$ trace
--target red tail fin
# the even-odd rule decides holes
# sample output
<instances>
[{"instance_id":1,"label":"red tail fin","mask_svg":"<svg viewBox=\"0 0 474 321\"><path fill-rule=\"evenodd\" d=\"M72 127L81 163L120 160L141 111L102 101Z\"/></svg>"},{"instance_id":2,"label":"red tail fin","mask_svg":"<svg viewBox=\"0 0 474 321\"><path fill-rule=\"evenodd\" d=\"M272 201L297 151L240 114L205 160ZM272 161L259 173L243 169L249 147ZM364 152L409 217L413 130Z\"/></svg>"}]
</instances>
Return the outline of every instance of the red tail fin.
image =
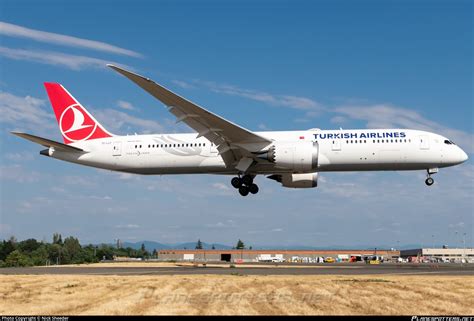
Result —
<instances>
[{"instance_id":1,"label":"red tail fin","mask_svg":"<svg viewBox=\"0 0 474 321\"><path fill-rule=\"evenodd\" d=\"M109 137L114 136L101 125L95 119L62 85L55 83L44 83L45 87L53 108L65 144L69 144L75 142Z\"/></svg>"}]
</instances>

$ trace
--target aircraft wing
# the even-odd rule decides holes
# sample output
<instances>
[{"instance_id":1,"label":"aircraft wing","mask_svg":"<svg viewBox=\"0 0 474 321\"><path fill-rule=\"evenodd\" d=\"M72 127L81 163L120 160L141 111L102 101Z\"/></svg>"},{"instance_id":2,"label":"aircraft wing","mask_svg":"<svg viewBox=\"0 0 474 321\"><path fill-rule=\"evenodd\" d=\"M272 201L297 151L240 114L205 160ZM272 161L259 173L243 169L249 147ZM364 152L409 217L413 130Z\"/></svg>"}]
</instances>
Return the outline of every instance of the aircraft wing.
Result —
<instances>
[{"instance_id":1,"label":"aircraft wing","mask_svg":"<svg viewBox=\"0 0 474 321\"><path fill-rule=\"evenodd\" d=\"M10 132L13 134L33 142L39 144L48 148L53 147L57 150L69 152L83 152L83 150L79 148L61 143L55 141L25 133L19 132Z\"/></svg>"},{"instance_id":2,"label":"aircraft wing","mask_svg":"<svg viewBox=\"0 0 474 321\"><path fill-rule=\"evenodd\" d=\"M252 158L252 154L249 148L253 151L257 151L271 143L271 140L256 134L215 114L212 113L192 102L174 93L162 86L147 78L113 65L108 66L129 79L167 106L170 112L176 116L179 122L182 121L198 132L198 137L203 136L216 145L219 152L228 167L235 167L242 158ZM250 163L246 160L244 167L248 168Z\"/></svg>"}]
</instances>

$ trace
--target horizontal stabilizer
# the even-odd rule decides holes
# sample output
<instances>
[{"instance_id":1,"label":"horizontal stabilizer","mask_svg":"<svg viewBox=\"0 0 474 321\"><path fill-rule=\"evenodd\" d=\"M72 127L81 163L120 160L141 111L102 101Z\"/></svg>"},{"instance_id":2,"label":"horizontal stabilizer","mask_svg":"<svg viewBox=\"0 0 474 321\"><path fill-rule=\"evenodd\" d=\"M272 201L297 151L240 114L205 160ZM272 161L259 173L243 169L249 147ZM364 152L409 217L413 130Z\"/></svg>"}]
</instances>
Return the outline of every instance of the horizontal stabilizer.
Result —
<instances>
[{"instance_id":1,"label":"horizontal stabilizer","mask_svg":"<svg viewBox=\"0 0 474 321\"><path fill-rule=\"evenodd\" d=\"M83 150L79 148L75 147L51 140L40 137L25 133L17 132L10 132L13 134L33 142L49 148L50 147L54 147L55 150L69 152L83 152Z\"/></svg>"}]
</instances>

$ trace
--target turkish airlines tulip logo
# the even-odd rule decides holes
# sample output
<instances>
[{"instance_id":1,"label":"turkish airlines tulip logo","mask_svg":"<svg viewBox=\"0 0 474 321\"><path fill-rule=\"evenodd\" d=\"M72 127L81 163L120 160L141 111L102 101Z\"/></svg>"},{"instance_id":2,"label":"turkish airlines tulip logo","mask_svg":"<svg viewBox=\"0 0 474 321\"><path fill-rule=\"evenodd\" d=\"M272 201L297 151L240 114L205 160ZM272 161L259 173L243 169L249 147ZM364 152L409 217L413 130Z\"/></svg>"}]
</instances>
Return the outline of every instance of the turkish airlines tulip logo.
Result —
<instances>
[{"instance_id":1,"label":"turkish airlines tulip logo","mask_svg":"<svg viewBox=\"0 0 474 321\"><path fill-rule=\"evenodd\" d=\"M91 137L95 130L97 126L96 122L89 116L79 104L75 104L66 108L61 115L59 123L60 130L63 136L67 139L73 142L86 140Z\"/></svg>"}]
</instances>

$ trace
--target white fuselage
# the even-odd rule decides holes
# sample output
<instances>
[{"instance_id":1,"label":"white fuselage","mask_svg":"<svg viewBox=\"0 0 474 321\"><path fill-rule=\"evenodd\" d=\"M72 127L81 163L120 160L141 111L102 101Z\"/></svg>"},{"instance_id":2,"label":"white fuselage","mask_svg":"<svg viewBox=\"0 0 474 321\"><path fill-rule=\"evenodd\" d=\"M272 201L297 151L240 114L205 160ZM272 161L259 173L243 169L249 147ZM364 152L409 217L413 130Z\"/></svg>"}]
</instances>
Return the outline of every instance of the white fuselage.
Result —
<instances>
[{"instance_id":1,"label":"white fuselage","mask_svg":"<svg viewBox=\"0 0 474 321\"><path fill-rule=\"evenodd\" d=\"M447 139L439 135L423 131L403 129L351 130L316 130L296 131L258 132L255 133L276 142L287 142L311 141L317 143L318 149L317 169L310 172L337 171L409 170L423 170L451 166L461 163L467 159L467 155L456 145L446 143ZM117 136L74 143L73 145L82 149L88 153L72 153L50 150L46 154L55 158L84 165L117 171L141 174L189 174L198 173L221 174L236 174L239 170L227 168L215 145L211 144L205 137L197 138L197 133L187 133L183 134L166 134ZM266 162L253 167L252 174L266 174L303 172L274 166L273 164Z\"/></svg>"}]
</instances>

